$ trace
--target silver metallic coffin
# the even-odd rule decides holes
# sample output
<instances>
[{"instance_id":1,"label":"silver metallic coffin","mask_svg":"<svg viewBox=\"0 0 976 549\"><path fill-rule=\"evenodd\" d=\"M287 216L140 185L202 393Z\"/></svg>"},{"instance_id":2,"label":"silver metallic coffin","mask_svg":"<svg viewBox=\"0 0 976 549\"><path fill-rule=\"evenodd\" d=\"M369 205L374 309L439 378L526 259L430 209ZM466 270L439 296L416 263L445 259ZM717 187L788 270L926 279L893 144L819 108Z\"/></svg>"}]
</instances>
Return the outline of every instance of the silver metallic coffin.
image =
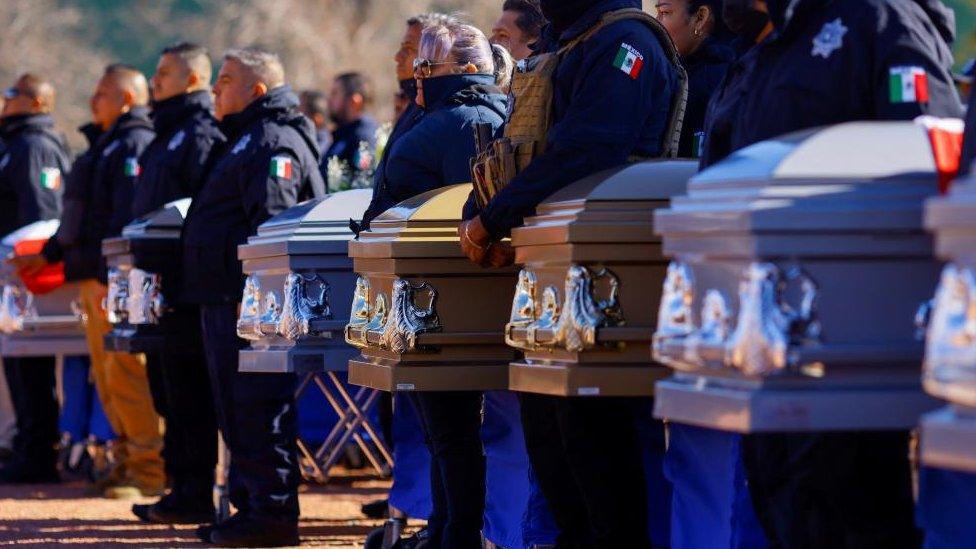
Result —
<instances>
[{"instance_id":1,"label":"silver metallic coffin","mask_svg":"<svg viewBox=\"0 0 976 549\"><path fill-rule=\"evenodd\" d=\"M923 366L923 385L929 394L948 401L949 405L924 417L921 424L921 460L924 465L976 473L976 177L956 182L948 196L930 199L926 208L925 224L936 236L936 255L951 262L943 269L934 298L920 314L920 320L926 324L926 348Z\"/></svg>"},{"instance_id":2,"label":"silver metallic coffin","mask_svg":"<svg viewBox=\"0 0 976 549\"><path fill-rule=\"evenodd\" d=\"M919 376L923 347L913 322L918 303L929 296L940 269L921 221L923 200L938 193L937 171L926 129L909 122L887 123L852 123L795 133L748 147L691 180L687 196L674 199L670 208L656 213L655 228L663 237L665 255L673 257L664 283L653 347L655 358L673 368L676 374L656 386L655 416L678 422L737 432L908 429L937 403L922 391Z\"/></svg>"},{"instance_id":3,"label":"silver metallic coffin","mask_svg":"<svg viewBox=\"0 0 976 549\"><path fill-rule=\"evenodd\" d=\"M324 198L299 204L272 218L260 226L256 234L237 250L247 276L237 326L238 335L250 341L250 348L240 351L240 370L255 372L302 372L345 371L350 358L358 352L345 343L343 334L356 284L352 261L347 255L348 243L354 236L349 226L349 219L360 219L371 199L371 190L357 189L328 195Z\"/></svg>"},{"instance_id":4,"label":"silver metallic coffin","mask_svg":"<svg viewBox=\"0 0 976 549\"><path fill-rule=\"evenodd\" d=\"M50 356L82 356L88 354L80 308L77 303L78 289L75 284L67 283L45 294L36 295L28 290L12 267L3 262L0 272L0 355L7 357ZM59 223L56 219L32 223L19 229L3 238L0 249L3 258L11 255L17 243L27 241L45 241L56 232Z\"/></svg>"},{"instance_id":5,"label":"silver metallic coffin","mask_svg":"<svg viewBox=\"0 0 976 549\"><path fill-rule=\"evenodd\" d=\"M157 352L174 345L199 345L200 336L199 321L195 308L178 306L178 292L180 285L180 232L190 205L190 199L180 199L137 219L125 227L120 237L105 239L102 244L102 251L108 267L108 294L105 305L113 330L105 336L106 349L111 350L136 353Z\"/></svg>"}]
</instances>

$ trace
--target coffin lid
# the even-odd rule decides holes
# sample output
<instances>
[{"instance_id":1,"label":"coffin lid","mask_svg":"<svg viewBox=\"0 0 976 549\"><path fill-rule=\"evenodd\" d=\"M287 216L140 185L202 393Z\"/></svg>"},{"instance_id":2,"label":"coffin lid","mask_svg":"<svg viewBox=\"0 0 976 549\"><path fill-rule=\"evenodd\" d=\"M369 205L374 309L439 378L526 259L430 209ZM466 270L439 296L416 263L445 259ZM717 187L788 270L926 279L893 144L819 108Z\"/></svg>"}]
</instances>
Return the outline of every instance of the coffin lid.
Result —
<instances>
[{"instance_id":1,"label":"coffin lid","mask_svg":"<svg viewBox=\"0 0 976 549\"><path fill-rule=\"evenodd\" d=\"M137 218L123 228L122 235L125 238L153 237L162 236L178 237L191 203L191 198L183 198L169 203L154 211Z\"/></svg>"},{"instance_id":2,"label":"coffin lid","mask_svg":"<svg viewBox=\"0 0 976 549\"><path fill-rule=\"evenodd\" d=\"M438 188L410 198L389 209L371 222L369 231L361 233L358 240L350 244L349 257L463 257L458 242L457 228L461 220L462 210L472 188L468 183Z\"/></svg>"},{"instance_id":3,"label":"coffin lid","mask_svg":"<svg viewBox=\"0 0 976 549\"><path fill-rule=\"evenodd\" d=\"M518 246L576 242L643 242L660 240L653 234L651 222L653 210L667 206L672 197L686 192L688 179L697 172L698 162L689 160L654 160L614 168L584 178L554 193L538 206L536 215L526 219L525 226L513 230L513 243Z\"/></svg>"},{"instance_id":4,"label":"coffin lid","mask_svg":"<svg viewBox=\"0 0 976 549\"><path fill-rule=\"evenodd\" d=\"M372 199L372 191L368 189L355 189L329 194L322 198L310 200L294 206L274 216L260 226L256 235L249 238L247 244L240 247L239 256L242 260L264 255L332 253L345 253L347 242L354 237L349 220L360 220Z\"/></svg>"},{"instance_id":5,"label":"coffin lid","mask_svg":"<svg viewBox=\"0 0 976 549\"><path fill-rule=\"evenodd\" d=\"M686 236L697 234L826 231L867 233L921 231L921 207L924 199L938 193L938 172L927 128L912 122L852 122L797 132L749 146L734 153L727 159L704 171L690 181L687 195L675 198L670 208L656 212L655 227L660 234L681 233Z\"/></svg>"}]
</instances>

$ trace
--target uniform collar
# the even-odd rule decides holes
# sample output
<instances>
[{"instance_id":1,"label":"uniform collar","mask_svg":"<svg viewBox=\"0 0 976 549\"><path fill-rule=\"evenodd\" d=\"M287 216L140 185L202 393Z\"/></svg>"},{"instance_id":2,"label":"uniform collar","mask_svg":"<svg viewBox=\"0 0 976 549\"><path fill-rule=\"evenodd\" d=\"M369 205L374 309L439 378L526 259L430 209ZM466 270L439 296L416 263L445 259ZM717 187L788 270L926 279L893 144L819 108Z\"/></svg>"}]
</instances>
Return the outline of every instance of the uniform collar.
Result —
<instances>
[{"instance_id":1,"label":"uniform collar","mask_svg":"<svg viewBox=\"0 0 976 549\"><path fill-rule=\"evenodd\" d=\"M92 147L98 140L102 133L101 128L97 124L89 123L78 128L78 131L84 135L90 147Z\"/></svg>"},{"instance_id":2,"label":"uniform collar","mask_svg":"<svg viewBox=\"0 0 976 549\"><path fill-rule=\"evenodd\" d=\"M55 125L53 119L48 113L31 113L27 114L15 115L0 119L0 135L8 138L20 132L28 129L45 130L51 131Z\"/></svg>"},{"instance_id":3,"label":"uniform collar","mask_svg":"<svg viewBox=\"0 0 976 549\"><path fill-rule=\"evenodd\" d=\"M142 106L136 106L120 116L113 125L100 136L98 142L103 145L111 143L114 140L121 134L133 128L142 127L148 129L152 129L152 121L150 120L148 107Z\"/></svg>"},{"instance_id":4,"label":"uniform collar","mask_svg":"<svg viewBox=\"0 0 976 549\"><path fill-rule=\"evenodd\" d=\"M580 1L566 2L562 0L555 0L553 4L561 4L560 10L572 10L566 15L576 15L575 20L564 31L555 25L553 29L559 33L559 42L564 43L577 37L593 27L607 12L630 8L641 8L640 0L614 0Z\"/></svg>"},{"instance_id":5,"label":"uniform collar","mask_svg":"<svg viewBox=\"0 0 976 549\"><path fill-rule=\"evenodd\" d=\"M364 126L375 125L370 117L363 115L360 118L337 127L333 133L337 141L348 135L355 135Z\"/></svg>"},{"instance_id":6,"label":"uniform collar","mask_svg":"<svg viewBox=\"0 0 976 549\"><path fill-rule=\"evenodd\" d=\"M290 86L284 85L273 89L263 96L253 101L241 112L224 116L219 125L222 132L227 136L230 142L237 138L249 126L255 121L293 110L299 105L298 97L292 92Z\"/></svg>"},{"instance_id":7,"label":"uniform collar","mask_svg":"<svg viewBox=\"0 0 976 549\"><path fill-rule=\"evenodd\" d=\"M213 104L209 90L201 90L175 96L158 102L153 103L151 116L156 133L165 133L185 120L201 112L211 112Z\"/></svg>"},{"instance_id":8,"label":"uniform collar","mask_svg":"<svg viewBox=\"0 0 976 549\"><path fill-rule=\"evenodd\" d=\"M417 86L415 78L409 78L411 79L400 80L399 83L400 90L403 92L410 102L415 102L417 95Z\"/></svg>"},{"instance_id":9,"label":"uniform collar","mask_svg":"<svg viewBox=\"0 0 976 549\"><path fill-rule=\"evenodd\" d=\"M475 86L494 86L495 80L493 75L479 74L453 74L444 76L425 79L423 85L424 101L426 105L424 110L428 112L435 110L448 101L460 91Z\"/></svg>"}]
</instances>

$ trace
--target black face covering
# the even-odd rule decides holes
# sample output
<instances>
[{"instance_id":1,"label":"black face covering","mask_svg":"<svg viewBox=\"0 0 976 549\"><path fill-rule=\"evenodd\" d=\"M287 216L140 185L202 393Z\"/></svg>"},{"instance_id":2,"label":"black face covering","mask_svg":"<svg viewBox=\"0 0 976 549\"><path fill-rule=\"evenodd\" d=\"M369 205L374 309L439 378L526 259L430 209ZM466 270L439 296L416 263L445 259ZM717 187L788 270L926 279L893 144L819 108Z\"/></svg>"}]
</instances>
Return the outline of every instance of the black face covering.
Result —
<instances>
[{"instance_id":1,"label":"black face covering","mask_svg":"<svg viewBox=\"0 0 976 549\"><path fill-rule=\"evenodd\" d=\"M768 14L754 8L754 0L724 0L722 16L729 29L744 40L754 42L766 26L770 19Z\"/></svg>"},{"instance_id":2,"label":"black face covering","mask_svg":"<svg viewBox=\"0 0 976 549\"><path fill-rule=\"evenodd\" d=\"M590 8L596 3L596 0L541 0L540 5L543 14L552 25L553 29L557 35L565 31L585 13Z\"/></svg>"}]
</instances>

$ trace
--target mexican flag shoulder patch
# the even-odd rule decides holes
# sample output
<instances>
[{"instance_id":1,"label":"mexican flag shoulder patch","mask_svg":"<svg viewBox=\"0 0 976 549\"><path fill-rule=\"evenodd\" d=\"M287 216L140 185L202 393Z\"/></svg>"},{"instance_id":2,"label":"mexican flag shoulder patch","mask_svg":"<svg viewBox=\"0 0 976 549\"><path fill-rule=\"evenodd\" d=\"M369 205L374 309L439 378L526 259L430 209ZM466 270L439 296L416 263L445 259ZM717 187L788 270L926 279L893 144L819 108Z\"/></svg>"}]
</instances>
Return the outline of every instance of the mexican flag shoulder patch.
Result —
<instances>
[{"instance_id":1,"label":"mexican flag shoulder patch","mask_svg":"<svg viewBox=\"0 0 976 549\"><path fill-rule=\"evenodd\" d=\"M141 167L136 157L128 157L125 161L124 168L124 172L125 176L130 177L138 177L141 173Z\"/></svg>"},{"instance_id":2,"label":"mexican flag shoulder patch","mask_svg":"<svg viewBox=\"0 0 976 549\"><path fill-rule=\"evenodd\" d=\"M626 43L622 42L613 62L613 66L631 77L631 79L636 79L641 71L643 64L644 57L637 49Z\"/></svg>"},{"instance_id":3,"label":"mexican flag shoulder patch","mask_svg":"<svg viewBox=\"0 0 976 549\"><path fill-rule=\"evenodd\" d=\"M291 157L278 155L280 156L275 156L271 159L270 168L270 176L286 179L291 179L293 170Z\"/></svg>"},{"instance_id":4,"label":"mexican flag shoulder patch","mask_svg":"<svg viewBox=\"0 0 976 549\"><path fill-rule=\"evenodd\" d=\"M40 175L40 183L43 188L54 191L60 188L61 184L61 171L57 168L43 168Z\"/></svg>"},{"instance_id":5,"label":"mexican flag shoulder patch","mask_svg":"<svg viewBox=\"0 0 976 549\"><path fill-rule=\"evenodd\" d=\"M896 66L889 69L889 94L891 103L927 103L929 99L928 80L926 71L922 68L914 66Z\"/></svg>"}]
</instances>

